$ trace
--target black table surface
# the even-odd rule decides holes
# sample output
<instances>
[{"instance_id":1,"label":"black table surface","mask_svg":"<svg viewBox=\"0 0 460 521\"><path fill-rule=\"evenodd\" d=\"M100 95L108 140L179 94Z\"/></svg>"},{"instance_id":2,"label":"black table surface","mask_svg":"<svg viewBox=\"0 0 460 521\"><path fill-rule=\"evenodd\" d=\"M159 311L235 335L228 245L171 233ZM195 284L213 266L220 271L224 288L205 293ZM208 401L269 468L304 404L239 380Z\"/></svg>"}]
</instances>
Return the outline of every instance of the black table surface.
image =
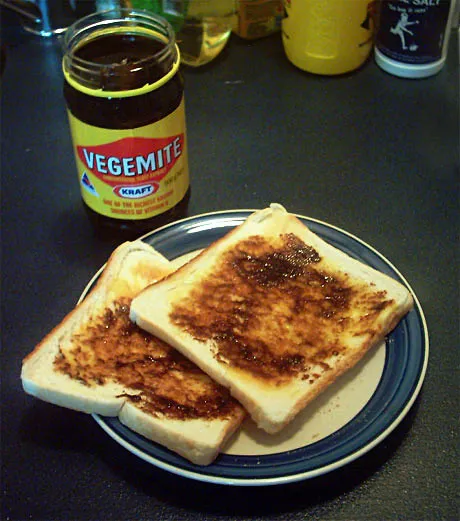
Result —
<instances>
[{"instance_id":1,"label":"black table surface","mask_svg":"<svg viewBox=\"0 0 460 521\"><path fill-rule=\"evenodd\" d=\"M324 221L354 234L383 254L401 271L422 303L430 335L430 359L423 389L407 417L383 442L353 463L318 478L273 487L237 487L204 483L170 474L138 459L107 436L90 416L41 402L23 393L20 380L21 360L72 307L87 283L119 241L97 239L82 209L62 91L60 43L24 33L11 15L3 15L2 35L7 60L1 82L2 282L2 357L1 376L2 520L182 520L221 519L244 520L458 519L458 372L459 324L458 320L459 98L458 41L452 37L447 64L437 76L423 80L402 80L382 72L371 59L359 72L339 77L319 77L299 71L286 60L279 34L250 43L233 36L223 54L206 68L184 69L192 192L188 215L229 209L260 208L280 201L290 211Z\"/></svg>"}]
</instances>

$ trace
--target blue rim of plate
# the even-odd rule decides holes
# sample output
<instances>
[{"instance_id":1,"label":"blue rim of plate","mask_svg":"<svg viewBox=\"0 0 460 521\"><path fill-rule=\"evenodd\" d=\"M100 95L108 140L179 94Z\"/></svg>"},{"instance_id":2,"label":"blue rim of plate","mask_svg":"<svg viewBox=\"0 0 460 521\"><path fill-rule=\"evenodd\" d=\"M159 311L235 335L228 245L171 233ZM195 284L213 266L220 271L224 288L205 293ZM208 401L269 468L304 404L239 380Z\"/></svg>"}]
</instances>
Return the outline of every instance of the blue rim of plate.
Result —
<instances>
[{"instance_id":1,"label":"blue rim of plate","mask_svg":"<svg viewBox=\"0 0 460 521\"><path fill-rule=\"evenodd\" d=\"M345 425L325 438L297 449L279 453L259 456L221 454L211 465L203 467L191 463L163 447L128 429L116 418L93 415L94 419L109 436L134 455L159 468L190 479L217 484L247 486L278 485L317 477L348 464L363 455L377 445L393 431L407 414L418 395L424 379L428 363L429 345L427 326L419 301L403 276L384 256L358 238L341 229L318 220L297 215L312 231L342 251L403 283L412 293L415 303L414 309L404 317L395 329L386 339L384 368L374 393L362 410ZM151 245L170 260L174 259L207 246L244 221L254 210L233 210L199 215L169 224L140 238ZM103 266L86 287L82 299L102 271Z\"/></svg>"}]
</instances>

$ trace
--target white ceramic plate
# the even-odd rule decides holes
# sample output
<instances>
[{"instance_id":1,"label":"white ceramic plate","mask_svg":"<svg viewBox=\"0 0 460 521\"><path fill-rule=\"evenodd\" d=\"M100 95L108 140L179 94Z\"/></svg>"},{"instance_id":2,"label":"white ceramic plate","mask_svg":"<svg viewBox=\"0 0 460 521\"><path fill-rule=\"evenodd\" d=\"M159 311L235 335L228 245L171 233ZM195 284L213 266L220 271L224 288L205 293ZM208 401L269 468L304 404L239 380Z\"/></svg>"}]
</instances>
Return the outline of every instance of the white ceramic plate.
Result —
<instances>
[{"instance_id":1,"label":"white ceramic plate","mask_svg":"<svg viewBox=\"0 0 460 521\"><path fill-rule=\"evenodd\" d=\"M249 418L213 464L203 467L195 465L163 447L148 440L126 428L117 419L94 415L95 420L113 439L132 453L155 466L182 476L202 481L222 484L251 486L281 484L315 477L336 469L360 457L388 436L406 415L419 393L425 375L428 359L428 335L423 312L414 294L415 307L400 323L384 342L370 351L360 363L342 377L302 412L278 435L269 435L257 429ZM236 210L196 216L174 223L146 235L143 240L153 246L169 259L179 263L216 240L244 221L251 211L247 210ZM403 277L392 264L374 249L349 233L320 221L298 216L311 230L336 247L365 263L408 285Z\"/></svg>"}]
</instances>

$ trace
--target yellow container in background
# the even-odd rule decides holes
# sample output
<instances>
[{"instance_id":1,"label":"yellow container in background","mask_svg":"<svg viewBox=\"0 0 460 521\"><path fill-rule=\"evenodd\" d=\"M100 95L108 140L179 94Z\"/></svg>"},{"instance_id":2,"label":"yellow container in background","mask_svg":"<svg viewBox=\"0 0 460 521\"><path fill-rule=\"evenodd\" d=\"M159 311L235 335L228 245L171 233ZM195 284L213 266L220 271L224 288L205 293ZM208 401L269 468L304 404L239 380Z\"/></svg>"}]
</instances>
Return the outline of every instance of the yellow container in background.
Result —
<instances>
[{"instance_id":1,"label":"yellow container in background","mask_svg":"<svg viewBox=\"0 0 460 521\"><path fill-rule=\"evenodd\" d=\"M283 17L283 0L236 0L236 11L232 31L243 39L257 39L279 31L281 28L281 21Z\"/></svg>"},{"instance_id":2,"label":"yellow container in background","mask_svg":"<svg viewBox=\"0 0 460 521\"><path fill-rule=\"evenodd\" d=\"M313 73L327 75L341 74L352 71L358 68L366 61L373 47L373 35L374 31L373 10L376 2L365 0L284 0L284 4L286 17L282 20L282 39L287 58L296 66L303 70Z\"/></svg>"}]
</instances>

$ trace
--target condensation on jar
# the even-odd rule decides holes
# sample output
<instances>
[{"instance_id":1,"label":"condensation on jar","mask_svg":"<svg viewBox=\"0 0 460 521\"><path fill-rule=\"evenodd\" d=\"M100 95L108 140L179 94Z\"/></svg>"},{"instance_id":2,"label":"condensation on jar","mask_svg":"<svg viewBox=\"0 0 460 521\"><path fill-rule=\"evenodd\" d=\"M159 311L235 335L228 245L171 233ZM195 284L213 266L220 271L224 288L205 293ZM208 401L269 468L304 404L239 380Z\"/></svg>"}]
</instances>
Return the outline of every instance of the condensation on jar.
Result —
<instances>
[{"instance_id":1,"label":"condensation on jar","mask_svg":"<svg viewBox=\"0 0 460 521\"><path fill-rule=\"evenodd\" d=\"M173 30L166 20L149 12L130 9L119 9L87 16L78 21L66 31L64 39L64 91L83 205L97 231L104 235L138 236L186 215L190 193L183 82L179 69L180 57Z\"/></svg>"}]
</instances>

